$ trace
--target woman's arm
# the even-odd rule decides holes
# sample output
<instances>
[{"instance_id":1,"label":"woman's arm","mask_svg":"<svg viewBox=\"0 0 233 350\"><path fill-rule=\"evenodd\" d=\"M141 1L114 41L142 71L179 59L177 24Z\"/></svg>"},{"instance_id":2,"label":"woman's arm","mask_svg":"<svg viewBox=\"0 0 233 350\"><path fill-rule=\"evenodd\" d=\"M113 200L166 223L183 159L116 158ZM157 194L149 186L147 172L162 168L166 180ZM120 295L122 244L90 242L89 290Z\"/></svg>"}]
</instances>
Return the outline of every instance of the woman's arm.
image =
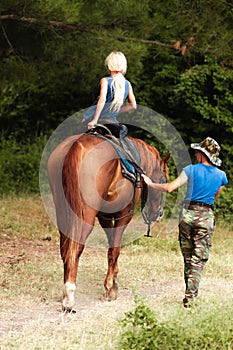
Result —
<instances>
[{"instance_id":1,"label":"woman's arm","mask_svg":"<svg viewBox=\"0 0 233 350\"><path fill-rule=\"evenodd\" d=\"M215 195L214 199L216 199L219 195L223 189L224 187L225 186L221 186Z\"/></svg>"},{"instance_id":2,"label":"woman's arm","mask_svg":"<svg viewBox=\"0 0 233 350\"><path fill-rule=\"evenodd\" d=\"M182 171L178 177L174 180L172 182L163 184L153 183L150 178L143 174L142 175L143 178L145 182L149 187L160 190L161 191L169 192L169 193L175 190L180 187L187 182L188 179L184 171Z\"/></svg>"},{"instance_id":3,"label":"woman's arm","mask_svg":"<svg viewBox=\"0 0 233 350\"><path fill-rule=\"evenodd\" d=\"M94 126L98 121L100 115L104 107L106 100L108 85L107 79L106 78L102 78L100 81L100 92L98 101L96 106L96 110L94 115L92 119L88 124L88 129L92 129Z\"/></svg>"}]
</instances>

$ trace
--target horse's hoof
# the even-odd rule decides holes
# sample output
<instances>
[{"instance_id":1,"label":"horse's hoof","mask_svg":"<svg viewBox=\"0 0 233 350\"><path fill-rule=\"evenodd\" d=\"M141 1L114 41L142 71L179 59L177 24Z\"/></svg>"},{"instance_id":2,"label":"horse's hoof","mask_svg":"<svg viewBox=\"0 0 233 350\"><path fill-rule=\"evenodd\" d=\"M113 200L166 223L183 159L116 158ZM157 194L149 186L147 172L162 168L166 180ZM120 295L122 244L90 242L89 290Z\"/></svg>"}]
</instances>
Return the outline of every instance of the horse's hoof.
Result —
<instances>
[{"instance_id":1,"label":"horse's hoof","mask_svg":"<svg viewBox=\"0 0 233 350\"><path fill-rule=\"evenodd\" d=\"M75 314L76 312L77 311L72 308L62 306L64 307L62 307L62 311L65 315L66 313L69 314L67 313L71 314Z\"/></svg>"},{"instance_id":2,"label":"horse's hoof","mask_svg":"<svg viewBox=\"0 0 233 350\"><path fill-rule=\"evenodd\" d=\"M113 301L117 299L117 290L115 289L111 289L107 291L106 290L105 296L105 300L110 301L108 302Z\"/></svg>"},{"instance_id":3,"label":"horse's hoof","mask_svg":"<svg viewBox=\"0 0 233 350\"><path fill-rule=\"evenodd\" d=\"M71 313L75 304L75 292L76 288L75 284L68 282L67 281L64 285L63 295L63 299L62 306L63 311Z\"/></svg>"}]
</instances>

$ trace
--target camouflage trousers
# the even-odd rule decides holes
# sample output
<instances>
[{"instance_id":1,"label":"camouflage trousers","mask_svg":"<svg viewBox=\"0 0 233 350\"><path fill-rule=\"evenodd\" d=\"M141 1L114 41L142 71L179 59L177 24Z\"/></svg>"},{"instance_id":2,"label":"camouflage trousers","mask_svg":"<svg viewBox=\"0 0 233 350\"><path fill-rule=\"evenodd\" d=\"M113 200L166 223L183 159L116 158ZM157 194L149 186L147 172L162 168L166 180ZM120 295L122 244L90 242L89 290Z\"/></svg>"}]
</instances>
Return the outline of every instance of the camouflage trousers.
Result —
<instances>
[{"instance_id":1,"label":"camouflage trousers","mask_svg":"<svg viewBox=\"0 0 233 350\"><path fill-rule=\"evenodd\" d=\"M192 206L192 210L183 208L181 214L179 226L179 237L180 247L184 261L184 278L186 287L185 294L185 298L191 301L197 296L203 268L209 257L209 251L212 244L212 236L214 228L214 214L211 208Z\"/></svg>"}]
</instances>

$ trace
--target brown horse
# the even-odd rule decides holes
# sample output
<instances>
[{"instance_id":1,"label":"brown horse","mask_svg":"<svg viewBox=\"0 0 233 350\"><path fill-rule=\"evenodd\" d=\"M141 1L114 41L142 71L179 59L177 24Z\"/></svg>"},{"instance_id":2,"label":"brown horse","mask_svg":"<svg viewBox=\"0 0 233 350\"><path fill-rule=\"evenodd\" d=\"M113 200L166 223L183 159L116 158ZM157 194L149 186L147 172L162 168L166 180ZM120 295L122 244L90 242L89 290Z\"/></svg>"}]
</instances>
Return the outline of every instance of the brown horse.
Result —
<instances>
[{"instance_id":1,"label":"brown horse","mask_svg":"<svg viewBox=\"0 0 233 350\"><path fill-rule=\"evenodd\" d=\"M51 154L48 161L48 176L56 210L57 224L60 234L60 250L64 265L64 288L63 311L71 311L75 303L76 278L79 260L84 248L86 240L93 228L96 216L107 236L109 245L108 252L108 269L104 284L106 300L116 300L118 286L117 282L118 268L118 258L120 253L121 241L123 233L133 216L133 209L138 202L142 193L142 186L137 187L133 182L123 176L121 162L117 153L110 143L103 139L90 134L82 134L69 137L60 144ZM170 154L162 160L158 151L141 140L130 138L141 157L141 169L156 182L166 181L167 173L166 163ZM156 221L160 220L162 216L162 191L150 190L148 194L149 198L149 207L148 214L149 218L157 216Z\"/></svg>"}]
</instances>

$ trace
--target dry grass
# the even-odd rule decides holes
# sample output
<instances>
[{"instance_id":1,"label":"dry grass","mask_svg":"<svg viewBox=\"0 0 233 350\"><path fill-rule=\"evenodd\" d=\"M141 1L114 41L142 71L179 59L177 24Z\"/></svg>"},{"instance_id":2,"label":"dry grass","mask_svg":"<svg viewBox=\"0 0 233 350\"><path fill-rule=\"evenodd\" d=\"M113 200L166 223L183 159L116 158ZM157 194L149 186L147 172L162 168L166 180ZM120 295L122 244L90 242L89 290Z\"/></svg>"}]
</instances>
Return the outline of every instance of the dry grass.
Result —
<instances>
[{"instance_id":1,"label":"dry grass","mask_svg":"<svg viewBox=\"0 0 233 350\"><path fill-rule=\"evenodd\" d=\"M59 246L57 230L50 224L39 198L29 197L25 198L5 198L0 201L0 239L1 243L0 254L1 265L0 272L0 332L1 342L0 349L77 349L94 350L115 349L120 333L118 319L135 306L134 293L146 299L151 308L155 311L160 320L186 316L181 304L184 290L183 277L183 264L177 240L177 231L170 234L163 234L165 222L156 225L153 230L153 238L142 237L137 241L126 246L122 249L119 261L119 295L117 300L111 303L100 300L103 293L103 283L107 267L106 249L87 246L81 258L78 275L76 302L76 314L68 315L61 314L61 304L63 273L63 269L59 254ZM233 256L232 229L222 224L216 227L212 251L201 282L200 293L200 302L213 307L225 303L228 307L232 306Z\"/></svg>"}]
</instances>

